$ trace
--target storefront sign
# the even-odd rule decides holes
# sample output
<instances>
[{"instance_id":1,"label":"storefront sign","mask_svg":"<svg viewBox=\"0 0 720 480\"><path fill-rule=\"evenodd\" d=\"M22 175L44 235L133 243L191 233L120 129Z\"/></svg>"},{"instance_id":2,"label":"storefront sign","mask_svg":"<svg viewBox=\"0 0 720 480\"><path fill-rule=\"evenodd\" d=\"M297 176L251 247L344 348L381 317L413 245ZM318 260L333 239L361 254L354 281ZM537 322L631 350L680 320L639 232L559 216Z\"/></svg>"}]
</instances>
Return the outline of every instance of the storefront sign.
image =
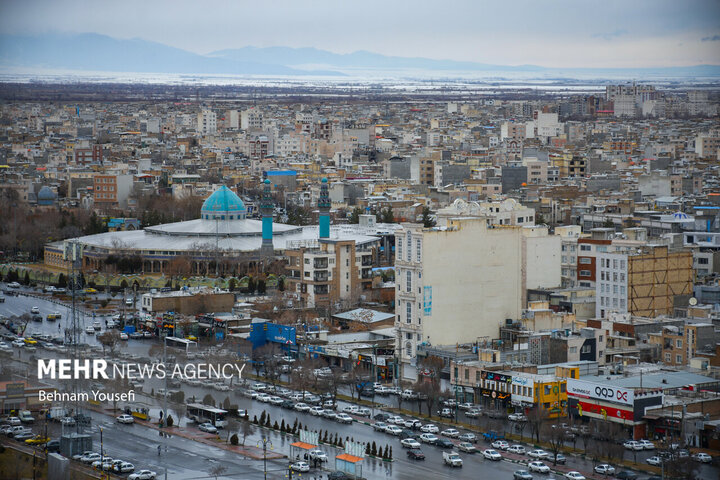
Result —
<instances>
[{"instance_id":1,"label":"storefront sign","mask_svg":"<svg viewBox=\"0 0 720 480\"><path fill-rule=\"evenodd\" d=\"M595 383L572 379L567 379L567 393L571 396L599 400L627 405L634 405L634 391L629 389L612 387L608 384Z\"/></svg>"},{"instance_id":2,"label":"storefront sign","mask_svg":"<svg viewBox=\"0 0 720 480\"><path fill-rule=\"evenodd\" d=\"M628 410L602 405L600 405L582 401L578 401L578 405L579 405L583 415L587 415L589 414L602 417L603 419L610 420L614 419L617 420L622 420L633 421L633 412Z\"/></svg>"}]
</instances>

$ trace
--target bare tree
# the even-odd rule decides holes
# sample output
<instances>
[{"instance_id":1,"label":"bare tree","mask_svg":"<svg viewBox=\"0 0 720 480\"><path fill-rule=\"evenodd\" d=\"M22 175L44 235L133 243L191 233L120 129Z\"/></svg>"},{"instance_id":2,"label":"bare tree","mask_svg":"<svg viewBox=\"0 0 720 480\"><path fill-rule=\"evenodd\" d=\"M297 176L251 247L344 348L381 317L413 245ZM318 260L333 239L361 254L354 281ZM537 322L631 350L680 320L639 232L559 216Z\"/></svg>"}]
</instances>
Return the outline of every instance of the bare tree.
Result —
<instances>
[{"instance_id":1,"label":"bare tree","mask_svg":"<svg viewBox=\"0 0 720 480\"><path fill-rule=\"evenodd\" d=\"M252 423L246 419L242 419L240 425L240 431L242 435L242 446L245 446L246 438L254 433L254 427Z\"/></svg>"},{"instance_id":2,"label":"bare tree","mask_svg":"<svg viewBox=\"0 0 720 480\"><path fill-rule=\"evenodd\" d=\"M208 471L209 475L215 477L215 480L217 480L218 477L223 474L227 471L227 467L226 467L222 465L214 465Z\"/></svg>"},{"instance_id":3,"label":"bare tree","mask_svg":"<svg viewBox=\"0 0 720 480\"><path fill-rule=\"evenodd\" d=\"M565 432L560 425L545 423L540 426L543 437L549 444L549 449L553 455L553 460L554 462L564 443L565 437Z\"/></svg>"},{"instance_id":4,"label":"bare tree","mask_svg":"<svg viewBox=\"0 0 720 480\"><path fill-rule=\"evenodd\" d=\"M535 437L538 442L540 441L540 435L543 425L548 418L548 411L540 406L537 406L531 410L528 416L528 423L530 427L531 431L531 437Z\"/></svg>"},{"instance_id":5,"label":"bare tree","mask_svg":"<svg viewBox=\"0 0 720 480\"><path fill-rule=\"evenodd\" d=\"M120 333L116 330L107 330L101 334L97 336L97 338L101 344L103 348L103 355L105 355L106 347L110 352L111 357L114 356L115 350L120 341Z\"/></svg>"}]
</instances>

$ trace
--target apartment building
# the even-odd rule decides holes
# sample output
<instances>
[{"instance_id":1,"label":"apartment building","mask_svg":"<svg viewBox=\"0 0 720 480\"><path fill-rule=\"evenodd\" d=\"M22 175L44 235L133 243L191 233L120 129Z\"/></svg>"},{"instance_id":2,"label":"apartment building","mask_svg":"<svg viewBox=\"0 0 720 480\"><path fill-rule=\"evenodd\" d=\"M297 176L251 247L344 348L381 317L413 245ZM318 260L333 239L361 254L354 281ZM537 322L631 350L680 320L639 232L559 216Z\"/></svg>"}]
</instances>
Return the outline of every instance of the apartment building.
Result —
<instances>
[{"instance_id":1,"label":"apartment building","mask_svg":"<svg viewBox=\"0 0 720 480\"><path fill-rule=\"evenodd\" d=\"M133 175L95 175L93 178L93 199L95 207L112 207L127 208L128 199L133 187Z\"/></svg>"},{"instance_id":2,"label":"apartment building","mask_svg":"<svg viewBox=\"0 0 720 480\"><path fill-rule=\"evenodd\" d=\"M215 135L217 132L217 117L215 112L209 109L204 109L198 113L197 122L197 133L204 136L207 135Z\"/></svg>"},{"instance_id":3,"label":"apartment building","mask_svg":"<svg viewBox=\"0 0 720 480\"><path fill-rule=\"evenodd\" d=\"M240 117L240 128L245 131L252 130L262 130L264 125L263 117L263 113L257 108L254 107L249 109L242 111Z\"/></svg>"},{"instance_id":4,"label":"apartment building","mask_svg":"<svg viewBox=\"0 0 720 480\"><path fill-rule=\"evenodd\" d=\"M425 228L417 224L404 224L395 234L396 256L395 261L396 283L396 349L400 358L402 377L411 378L415 377L414 363L418 344L452 345L481 337L495 338L505 320L519 318L528 288L542 288L560 285L560 237L548 235L547 227L492 226L488 217L442 217L438 218L439 227Z\"/></svg>"},{"instance_id":5,"label":"apartment building","mask_svg":"<svg viewBox=\"0 0 720 480\"><path fill-rule=\"evenodd\" d=\"M310 242L296 248L292 248L285 251L287 259L285 283L287 291L294 292L303 301L303 305L310 308L333 305L340 301L358 302L360 295L372 288L372 270L378 246L376 241L359 243L352 239L341 240L321 239L316 242Z\"/></svg>"},{"instance_id":6,"label":"apartment building","mask_svg":"<svg viewBox=\"0 0 720 480\"><path fill-rule=\"evenodd\" d=\"M664 326L661 332L648 334L648 343L658 345L661 350L661 361L667 366L686 366L690 364L690 360L696 357L698 351L706 353L713 352L716 344L714 324L708 323L694 323L681 326Z\"/></svg>"},{"instance_id":7,"label":"apartment building","mask_svg":"<svg viewBox=\"0 0 720 480\"><path fill-rule=\"evenodd\" d=\"M627 313L639 316L651 317L673 314L675 296L692 295L693 279L693 270L692 253L688 251L670 252L667 246L648 246L641 248L629 248L613 253L598 253L596 257L596 318L606 318L610 312Z\"/></svg>"}]
</instances>

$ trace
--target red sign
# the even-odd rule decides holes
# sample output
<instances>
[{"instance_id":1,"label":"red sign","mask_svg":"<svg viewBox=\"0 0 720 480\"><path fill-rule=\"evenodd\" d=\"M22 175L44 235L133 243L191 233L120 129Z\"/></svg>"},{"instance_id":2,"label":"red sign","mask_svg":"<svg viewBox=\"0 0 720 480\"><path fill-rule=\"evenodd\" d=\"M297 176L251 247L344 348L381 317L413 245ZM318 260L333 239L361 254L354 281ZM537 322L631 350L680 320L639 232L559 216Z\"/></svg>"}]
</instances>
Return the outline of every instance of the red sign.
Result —
<instances>
[{"instance_id":1,"label":"red sign","mask_svg":"<svg viewBox=\"0 0 720 480\"><path fill-rule=\"evenodd\" d=\"M631 411L608 406L594 404L582 401L577 402L581 406L583 414L590 413L601 416L608 419L615 419L633 421L633 412Z\"/></svg>"}]
</instances>

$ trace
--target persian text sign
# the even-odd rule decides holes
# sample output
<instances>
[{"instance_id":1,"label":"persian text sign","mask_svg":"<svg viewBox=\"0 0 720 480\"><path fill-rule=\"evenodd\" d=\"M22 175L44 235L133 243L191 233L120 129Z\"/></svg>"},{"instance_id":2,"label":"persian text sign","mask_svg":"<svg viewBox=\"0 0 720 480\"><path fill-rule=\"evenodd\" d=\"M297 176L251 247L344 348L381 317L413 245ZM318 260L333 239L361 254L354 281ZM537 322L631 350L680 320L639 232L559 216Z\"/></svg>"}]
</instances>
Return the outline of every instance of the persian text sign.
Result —
<instances>
[{"instance_id":1,"label":"persian text sign","mask_svg":"<svg viewBox=\"0 0 720 480\"><path fill-rule=\"evenodd\" d=\"M567 393L571 396L599 400L627 405L634 405L634 391L630 389L620 388L615 387L608 383L604 384L572 379L567 379Z\"/></svg>"}]
</instances>

